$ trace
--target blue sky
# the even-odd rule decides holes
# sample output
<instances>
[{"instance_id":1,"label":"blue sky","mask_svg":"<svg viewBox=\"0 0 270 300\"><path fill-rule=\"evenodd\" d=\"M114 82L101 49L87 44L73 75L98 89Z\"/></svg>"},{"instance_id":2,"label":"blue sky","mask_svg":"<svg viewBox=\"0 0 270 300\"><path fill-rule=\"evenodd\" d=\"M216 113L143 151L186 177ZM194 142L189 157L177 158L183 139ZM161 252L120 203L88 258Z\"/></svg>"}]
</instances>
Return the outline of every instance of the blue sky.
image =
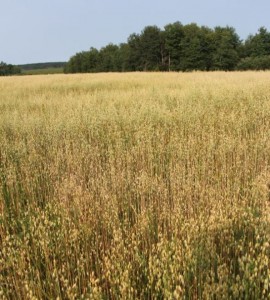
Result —
<instances>
[{"instance_id":1,"label":"blue sky","mask_svg":"<svg viewBox=\"0 0 270 300\"><path fill-rule=\"evenodd\" d=\"M234 27L242 39L246 38L249 33L256 33L259 27L264 26L270 31L270 0L185 0L104 0L0 0L0 61L15 64L56 61L67 61L69 57L77 52L94 47L99 48L111 42L117 44L125 41L130 34L134 32L138 33L147 25L157 25L162 28L166 24L178 21L184 24L195 22L200 25L212 27L219 25L224 26L229 25Z\"/></svg>"}]
</instances>

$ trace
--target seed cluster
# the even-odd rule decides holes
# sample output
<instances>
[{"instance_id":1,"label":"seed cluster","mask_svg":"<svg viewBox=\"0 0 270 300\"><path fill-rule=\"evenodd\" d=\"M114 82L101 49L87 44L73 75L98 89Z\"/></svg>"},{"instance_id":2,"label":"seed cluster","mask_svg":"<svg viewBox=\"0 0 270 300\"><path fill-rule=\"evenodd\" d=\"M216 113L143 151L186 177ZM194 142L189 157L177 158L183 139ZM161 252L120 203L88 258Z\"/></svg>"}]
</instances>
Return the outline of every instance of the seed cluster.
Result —
<instances>
[{"instance_id":1,"label":"seed cluster","mask_svg":"<svg viewBox=\"0 0 270 300\"><path fill-rule=\"evenodd\" d=\"M221 72L199 73L151 73L64 75L0 78L0 299L270 299L270 91L270 72L229 73Z\"/></svg>"}]
</instances>

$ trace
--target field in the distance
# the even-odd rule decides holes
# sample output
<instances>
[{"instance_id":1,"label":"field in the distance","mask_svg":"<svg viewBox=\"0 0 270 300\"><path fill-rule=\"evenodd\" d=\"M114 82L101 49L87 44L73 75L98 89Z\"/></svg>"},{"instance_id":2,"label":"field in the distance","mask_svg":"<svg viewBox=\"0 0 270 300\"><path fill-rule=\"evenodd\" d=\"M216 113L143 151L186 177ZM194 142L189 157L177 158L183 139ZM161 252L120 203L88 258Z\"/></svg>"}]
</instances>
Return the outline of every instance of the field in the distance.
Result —
<instances>
[{"instance_id":1,"label":"field in the distance","mask_svg":"<svg viewBox=\"0 0 270 300\"><path fill-rule=\"evenodd\" d=\"M270 299L270 229L269 225L270 145L270 72L227 73L152 73L28 76L0 78L0 299Z\"/></svg>"},{"instance_id":2,"label":"field in the distance","mask_svg":"<svg viewBox=\"0 0 270 300\"><path fill-rule=\"evenodd\" d=\"M47 62L45 63L35 63L20 65L19 66L22 72L22 75L38 75L57 74L64 73L64 70L65 62Z\"/></svg>"},{"instance_id":3,"label":"field in the distance","mask_svg":"<svg viewBox=\"0 0 270 300\"><path fill-rule=\"evenodd\" d=\"M61 66L60 68L50 68L36 69L22 70L22 75L41 75L56 74L60 74L64 72L64 70Z\"/></svg>"}]
</instances>

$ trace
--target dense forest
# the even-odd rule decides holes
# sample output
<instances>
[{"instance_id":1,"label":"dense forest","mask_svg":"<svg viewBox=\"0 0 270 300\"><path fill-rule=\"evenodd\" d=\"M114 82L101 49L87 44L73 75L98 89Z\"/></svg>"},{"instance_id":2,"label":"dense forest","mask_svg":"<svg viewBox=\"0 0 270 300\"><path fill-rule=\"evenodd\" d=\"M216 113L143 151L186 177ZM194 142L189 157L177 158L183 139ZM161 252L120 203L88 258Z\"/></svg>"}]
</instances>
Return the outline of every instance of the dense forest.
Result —
<instances>
[{"instance_id":1,"label":"dense forest","mask_svg":"<svg viewBox=\"0 0 270 300\"><path fill-rule=\"evenodd\" d=\"M127 42L119 45L110 44L100 49L92 48L88 51L83 51L72 56L66 65L64 71L68 73L101 72L144 71L180 71L203 70L207 71L216 70L261 70L270 69L270 34L265 27L261 27L255 35L250 35L245 41L241 41L234 28L228 26L223 28L219 26L212 29L205 26L199 26L194 23L183 26L179 21L171 24L166 25L163 30L156 26L146 26L139 35L134 33L128 37Z\"/></svg>"}]
</instances>

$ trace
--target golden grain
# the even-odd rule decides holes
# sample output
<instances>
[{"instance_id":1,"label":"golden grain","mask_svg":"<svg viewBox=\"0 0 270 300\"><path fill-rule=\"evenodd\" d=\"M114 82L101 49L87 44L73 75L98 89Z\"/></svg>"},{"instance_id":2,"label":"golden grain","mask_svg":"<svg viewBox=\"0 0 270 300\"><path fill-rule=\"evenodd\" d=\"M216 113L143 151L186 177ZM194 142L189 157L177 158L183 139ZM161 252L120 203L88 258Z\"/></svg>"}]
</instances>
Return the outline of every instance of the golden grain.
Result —
<instances>
[{"instance_id":1,"label":"golden grain","mask_svg":"<svg viewBox=\"0 0 270 300\"><path fill-rule=\"evenodd\" d=\"M269 243L270 233L269 183L270 179L270 72L223 73L199 73L151 73L64 75L0 78L0 299L270 299Z\"/></svg>"}]
</instances>

